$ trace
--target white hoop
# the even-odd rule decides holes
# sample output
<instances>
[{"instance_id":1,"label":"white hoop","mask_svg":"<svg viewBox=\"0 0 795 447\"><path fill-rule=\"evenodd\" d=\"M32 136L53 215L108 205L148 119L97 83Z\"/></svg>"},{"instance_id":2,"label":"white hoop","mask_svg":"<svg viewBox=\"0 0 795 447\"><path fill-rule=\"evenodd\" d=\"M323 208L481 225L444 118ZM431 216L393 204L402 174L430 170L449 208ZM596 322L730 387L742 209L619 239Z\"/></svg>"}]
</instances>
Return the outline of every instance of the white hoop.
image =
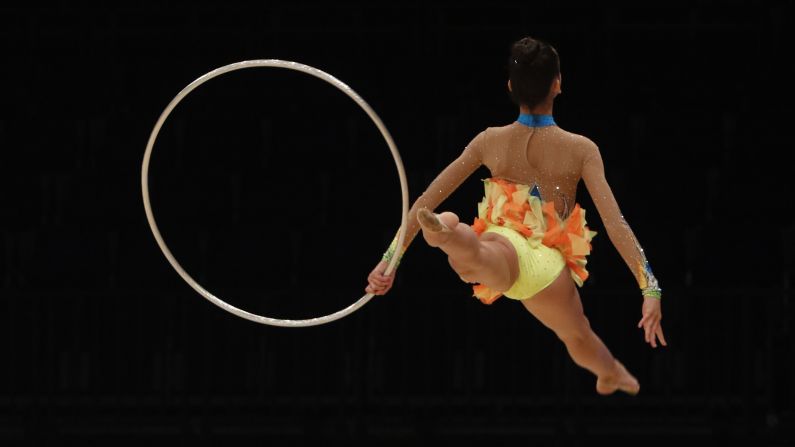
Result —
<instances>
[{"instance_id":1,"label":"white hoop","mask_svg":"<svg viewBox=\"0 0 795 447\"><path fill-rule=\"evenodd\" d=\"M161 128L166 119L179 102L193 90L205 82L222 74L241 69L259 67L269 67L284 68L302 72L319 78L336 87L355 101L369 116L376 125L390 148L398 171L402 193L402 213L401 226L399 231L396 252L385 270L386 275L390 274L401 254L400 249L403 245L407 225L408 207L408 189L405 171L397 148L388 130L373 109L351 88L331 75L313 67L295 62L272 59L243 61L231 64L218 68L203 75L195 80L178 93L161 114L153 129L148 141L143 160L141 179L144 207L151 230L160 248L177 273L196 291L212 303L237 316L258 323L286 327L298 327L313 326L328 323L348 315L361 307L373 297L372 293L366 294L353 304L339 311L322 317L299 320L277 319L253 314L233 306L210 293L195 281L181 266L169 250L158 229L151 207L148 188L148 173L150 159L154 144Z\"/></svg>"}]
</instances>

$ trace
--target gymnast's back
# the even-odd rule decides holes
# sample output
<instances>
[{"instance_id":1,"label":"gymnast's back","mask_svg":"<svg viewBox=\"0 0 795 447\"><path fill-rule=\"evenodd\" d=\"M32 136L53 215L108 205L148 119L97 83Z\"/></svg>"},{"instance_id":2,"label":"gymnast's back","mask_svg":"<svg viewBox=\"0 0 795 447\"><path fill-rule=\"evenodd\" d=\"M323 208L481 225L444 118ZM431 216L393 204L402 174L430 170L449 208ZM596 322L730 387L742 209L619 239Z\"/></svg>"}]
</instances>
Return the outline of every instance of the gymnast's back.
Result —
<instances>
[{"instance_id":1,"label":"gymnast's back","mask_svg":"<svg viewBox=\"0 0 795 447\"><path fill-rule=\"evenodd\" d=\"M566 131L555 125L540 127L529 127L516 121L508 125L500 127L491 127L477 135L466 149L475 152L472 157L480 157L481 163L488 168L492 176L531 186L536 185L543 201L554 201L556 209L563 219L568 216L575 203L578 181L582 178L584 162L598 153L598 149L592 141L585 137Z\"/></svg>"},{"instance_id":2,"label":"gymnast's back","mask_svg":"<svg viewBox=\"0 0 795 447\"><path fill-rule=\"evenodd\" d=\"M414 203L409 213L404 251L419 231L419 225L416 220L416 213L421 207L433 210L454 191L482 164L491 171L491 176L536 187L542 200L546 202L553 202L556 210L562 219L566 219L575 207L578 182L582 179L597 210L608 236L642 288L649 286L656 287L656 280L651 272L642 249L621 212L604 174L604 168L600 151L596 144L586 137L566 131L556 125L540 126L527 126L517 121L501 127L489 127L477 134L458 156L437 176Z\"/></svg>"},{"instance_id":3,"label":"gymnast's back","mask_svg":"<svg viewBox=\"0 0 795 447\"><path fill-rule=\"evenodd\" d=\"M578 181L583 178L594 201L597 195L603 199L604 208L597 203L600 215L608 220L617 212L617 207L608 206L613 197L604 179L602 163L598 148L590 139L564 130L555 125L532 128L516 121L510 124L499 127L489 127L477 134L463 150L431 183L415 202L409 213L406 247L410 244L419 230L419 225L416 221L416 211L421 208L434 209L454 191L480 166L486 166L493 177L537 187L541 199L546 202L553 202L558 213L565 220L575 204Z\"/></svg>"}]
</instances>

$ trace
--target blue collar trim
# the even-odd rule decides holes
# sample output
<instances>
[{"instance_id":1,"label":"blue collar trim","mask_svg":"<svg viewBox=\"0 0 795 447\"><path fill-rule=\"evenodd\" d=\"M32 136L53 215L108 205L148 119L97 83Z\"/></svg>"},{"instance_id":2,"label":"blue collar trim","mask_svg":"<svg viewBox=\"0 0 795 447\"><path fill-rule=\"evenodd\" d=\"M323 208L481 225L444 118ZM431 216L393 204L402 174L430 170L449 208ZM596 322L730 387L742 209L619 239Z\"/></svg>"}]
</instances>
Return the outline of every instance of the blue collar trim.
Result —
<instances>
[{"instance_id":1,"label":"blue collar trim","mask_svg":"<svg viewBox=\"0 0 795 447\"><path fill-rule=\"evenodd\" d=\"M520 113L517 121L522 124L529 127L544 127L556 125L556 124L552 115L541 115Z\"/></svg>"}]
</instances>

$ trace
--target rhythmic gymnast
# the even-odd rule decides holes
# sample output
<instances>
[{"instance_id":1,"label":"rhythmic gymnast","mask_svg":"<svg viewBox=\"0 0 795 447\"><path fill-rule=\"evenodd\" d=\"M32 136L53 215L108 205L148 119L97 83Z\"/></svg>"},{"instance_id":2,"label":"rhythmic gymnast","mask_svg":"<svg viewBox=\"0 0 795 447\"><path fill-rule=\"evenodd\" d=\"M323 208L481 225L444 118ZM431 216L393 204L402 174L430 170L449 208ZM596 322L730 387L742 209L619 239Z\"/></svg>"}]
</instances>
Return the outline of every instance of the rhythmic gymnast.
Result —
<instances>
[{"instance_id":1,"label":"rhythmic gymnast","mask_svg":"<svg viewBox=\"0 0 795 447\"><path fill-rule=\"evenodd\" d=\"M595 233L586 226L585 211L575 201L577 185L582 178L595 205L610 239L636 278L643 297L642 316L637 326L644 329L645 341L656 349L658 341L667 347L661 324L661 290L642 249L621 213L606 179L599 149L590 139L564 130L557 126L552 115L554 99L561 93L561 78L558 53L550 44L526 36L512 45L509 61L508 91L521 112L517 121L503 127L490 127L479 133L455 160L440 173L411 207L401 256L421 228L426 243L447 253L449 263L463 281L473 284L473 295L487 305L502 296L520 301L529 312L554 332L564 344L575 363L596 375L596 391L604 396L619 390L634 395L640 390L639 383L613 355L591 328L583 310L577 287L587 279L586 258L592 248L590 242ZM451 212L431 212L482 164L490 170L491 178L484 180L485 196L478 206L478 216L470 227ZM396 250L397 237L368 277L367 293L382 295L390 291L395 273L383 275Z\"/></svg>"}]
</instances>

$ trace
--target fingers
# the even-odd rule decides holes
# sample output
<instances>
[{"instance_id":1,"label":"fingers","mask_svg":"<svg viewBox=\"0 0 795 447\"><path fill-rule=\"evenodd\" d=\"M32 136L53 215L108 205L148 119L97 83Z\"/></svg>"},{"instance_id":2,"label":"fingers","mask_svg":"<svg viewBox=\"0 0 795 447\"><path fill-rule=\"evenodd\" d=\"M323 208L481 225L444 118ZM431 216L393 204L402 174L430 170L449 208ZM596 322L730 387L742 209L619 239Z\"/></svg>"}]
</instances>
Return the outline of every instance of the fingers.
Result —
<instances>
[{"instance_id":1,"label":"fingers","mask_svg":"<svg viewBox=\"0 0 795 447\"><path fill-rule=\"evenodd\" d=\"M656 334L660 340L662 345L667 347L667 343L665 339L661 325L658 325Z\"/></svg>"},{"instance_id":2,"label":"fingers","mask_svg":"<svg viewBox=\"0 0 795 447\"><path fill-rule=\"evenodd\" d=\"M656 347L655 332L654 330L658 320L654 318L652 318L650 313L650 315L644 316L639 323L639 327L642 326L644 333L644 339L646 343L648 343L654 347Z\"/></svg>"},{"instance_id":3,"label":"fingers","mask_svg":"<svg viewBox=\"0 0 795 447\"><path fill-rule=\"evenodd\" d=\"M645 312L638 324L638 328L640 328L644 326L651 321L652 321L655 316L655 312L647 312L649 311Z\"/></svg>"},{"instance_id":4,"label":"fingers","mask_svg":"<svg viewBox=\"0 0 795 447\"><path fill-rule=\"evenodd\" d=\"M365 289L366 293L371 293L375 295L384 295L390 290L392 285L391 279L384 284L380 284L372 281L370 281L368 285Z\"/></svg>"},{"instance_id":5,"label":"fingers","mask_svg":"<svg viewBox=\"0 0 795 447\"><path fill-rule=\"evenodd\" d=\"M374 295L383 295L386 293L387 289L379 288L374 287L370 285L369 285L365 288L366 293L370 293Z\"/></svg>"},{"instance_id":6,"label":"fingers","mask_svg":"<svg viewBox=\"0 0 795 447\"><path fill-rule=\"evenodd\" d=\"M638 328L643 328L644 332L644 340L654 348L658 347L658 341L663 346L667 346L667 344L662 333L661 323L662 316L658 306L651 306L648 301L645 302L642 310L643 315L638 324Z\"/></svg>"},{"instance_id":7,"label":"fingers","mask_svg":"<svg viewBox=\"0 0 795 447\"><path fill-rule=\"evenodd\" d=\"M383 289L388 288L392 286L392 281L384 281L372 280L368 283L376 289Z\"/></svg>"},{"instance_id":8,"label":"fingers","mask_svg":"<svg viewBox=\"0 0 795 447\"><path fill-rule=\"evenodd\" d=\"M659 319L655 319L653 320L647 320L643 327L644 331L644 340L648 343L655 349L658 345L658 339L660 345L667 346L667 342L665 339L661 324Z\"/></svg>"},{"instance_id":9,"label":"fingers","mask_svg":"<svg viewBox=\"0 0 795 447\"><path fill-rule=\"evenodd\" d=\"M388 292L393 284L395 272L390 273L390 275L383 275L387 265L382 260L370 273L367 278L368 284L365 288L365 293L371 293L375 295L382 295Z\"/></svg>"},{"instance_id":10,"label":"fingers","mask_svg":"<svg viewBox=\"0 0 795 447\"><path fill-rule=\"evenodd\" d=\"M383 288L375 288L371 286L367 286L366 290L365 288L366 293L371 293L374 295L385 295L390 289L389 287Z\"/></svg>"},{"instance_id":11,"label":"fingers","mask_svg":"<svg viewBox=\"0 0 795 447\"><path fill-rule=\"evenodd\" d=\"M384 287L389 284L389 280L384 280L377 277L368 277L368 282L373 285L380 287Z\"/></svg>"},{"instance_id":12,"label":"fingers","mask_svg":"<svg viewBox=\"0 0 795 447\"><path fill-rule=\"evenodd\" d=\"M651 323L650 314L644 314L638 324L638 327L643 329L644 333L644 338L645 342L649 343L650 342L649 337L649 327Z\"/></svg>"},{"instance_id":13,"label":"fingers","mask_svg":"<svg viewBox=\"0 0 795 447\"><path fill-rule=\"evenodd\" d=\"M369 283L382 287L390 286L395 276L385 276L375 272L372 272L368 277L368 281Z\"/></svg>"},{"instance_id":14,"label":"fingers","mask_svg":"<svg viewBox=\"0 0 795 447\"><path fill-rule=\"evenodd\" d=\"M655 348L657 347L657 343L655 333L656 335L656 329L658 325L658 323L655 319L649 326L648 332L647 332L649 336L651 345L654 349Z\"/></svg>"}]
</instances>

